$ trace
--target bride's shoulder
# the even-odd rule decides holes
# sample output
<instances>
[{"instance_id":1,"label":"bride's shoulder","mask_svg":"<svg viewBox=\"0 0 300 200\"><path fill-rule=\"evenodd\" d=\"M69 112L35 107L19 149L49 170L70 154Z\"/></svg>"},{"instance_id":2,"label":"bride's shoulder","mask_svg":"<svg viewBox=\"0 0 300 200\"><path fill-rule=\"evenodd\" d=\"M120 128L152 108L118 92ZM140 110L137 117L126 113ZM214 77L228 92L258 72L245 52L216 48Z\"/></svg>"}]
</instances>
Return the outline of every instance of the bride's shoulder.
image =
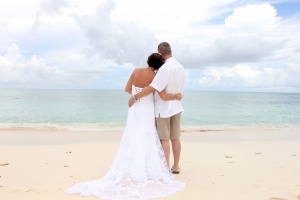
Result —
<instances>
[{"instance_id":1,"label":"bride's shoulder","mask_svg":"<svg viewBox=\"0 0 300 200\"><path fill-rule=\"evenodd\" d=\"M135 68L133 71L133 73L138 73L142 71L143 71L144 68Z\"/></svg>"},{"instance_id":2,"label":"bride's shoulder","mask_svg":"<svg viewBox=\"0 0 300 200\"><path fill-rule=\"evenodd\" d=\"M147 70L144 68L135 68L133 72L132 73L136 75L141 74L147 73Z\"/></svg>"},{"instance_id":3,"label":"bride's shoulder","mask_svg":"<svg viewBox=\"0 0 300 200\"><path fill-rule=\"evenodd\" d=\"M143 70L146 68L139 67L137 68L135 68L134 71L138 71Z\"/></svg>"}]
</instances>

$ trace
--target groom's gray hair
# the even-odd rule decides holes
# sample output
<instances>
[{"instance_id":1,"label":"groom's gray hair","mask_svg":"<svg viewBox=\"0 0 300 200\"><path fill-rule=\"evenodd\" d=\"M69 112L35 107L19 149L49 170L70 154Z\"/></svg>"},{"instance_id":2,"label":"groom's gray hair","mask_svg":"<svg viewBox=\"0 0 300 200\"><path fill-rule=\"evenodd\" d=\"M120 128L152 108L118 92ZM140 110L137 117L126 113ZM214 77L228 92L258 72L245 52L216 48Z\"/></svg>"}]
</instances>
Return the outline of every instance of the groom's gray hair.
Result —
<instances>
[{"instance_id":1,"label":"groom's gray hair","mask_svg":"<svg viewBox=\"0 0 300 200\"><path fill-rule=\"evenodd\" d=\"M172 52L170 44L166 42L161 42L158 46L158 52L162 54L163 55L172 55Z\"/></svg>"}]
</instances>

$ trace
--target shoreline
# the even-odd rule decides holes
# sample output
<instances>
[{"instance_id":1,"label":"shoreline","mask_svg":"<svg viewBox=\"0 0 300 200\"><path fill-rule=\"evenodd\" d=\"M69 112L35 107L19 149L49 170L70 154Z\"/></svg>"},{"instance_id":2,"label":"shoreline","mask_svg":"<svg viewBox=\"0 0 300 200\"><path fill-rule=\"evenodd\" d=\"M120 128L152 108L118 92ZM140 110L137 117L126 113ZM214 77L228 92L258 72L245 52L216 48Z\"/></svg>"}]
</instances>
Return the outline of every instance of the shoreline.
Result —
<instances>
[{"instance_id":1,"label":"shoreline","mask_svg":"<svg viewBox=\"0 0 300 200\"><path fill-rule=\"evenodd\" d=\"M300 133L297 129L292 131L286 130L224 130L207 132L191 131L183 132L181 137L182 145L181 164L180 162L181 173L173 176L178 180L186 183L186 188L178 193L160 199L173 200L189 199L194 200L202 199L211 200L288 200L300 200ZM0 130L0 198L7 200L52 200L99 199L94 197L83 198L78 195L71 195L65 194L65 190L76 183L95 180L104 176L111 164L117 150L122 135L122 131L87 132L83 131L29 130L20 129L16 130Z\"/></svg>"},{"instance_id":2,"label":"shoreline","mask_svg":"<svg viewBox=\"0 0 300 200\"><path fill-rule=\"evenodd\" d=\"M123 130L97 131L82 131L66 130L43 128L15 128L1 129L0 127L0 145L49 145L74 143L95 142L110 141L119 142L122 136ZM212 129L206 130L199 129L181 130L181 140L184 141L213 142L232 142L255 141L294 140L300 140L300 128L294 129L287 128L285 129L270 128L258 129L248 129L232 129L216 130Z\"/></svg>"}]
</instances>

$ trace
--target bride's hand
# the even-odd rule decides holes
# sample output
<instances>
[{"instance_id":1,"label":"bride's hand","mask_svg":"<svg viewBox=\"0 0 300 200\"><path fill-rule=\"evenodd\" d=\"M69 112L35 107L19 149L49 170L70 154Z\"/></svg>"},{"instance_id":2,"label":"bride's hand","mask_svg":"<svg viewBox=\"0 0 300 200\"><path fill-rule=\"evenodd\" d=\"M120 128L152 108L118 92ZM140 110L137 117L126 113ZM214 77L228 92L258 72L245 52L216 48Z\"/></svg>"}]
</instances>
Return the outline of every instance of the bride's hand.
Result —
<instances>
[{"instance_id":1,"label":"bride's hand","mask_svg":"<svg viewBox=\"0 0 300 200\"><path fill-rule=\"evenodd\" d=\"M182 97L182 95L183 94L179 93L176 95L176 99L180 101L181 101Z\"/></svg>"},{"instance_id":2,"label":"bride's hand","mask_svg":"<svg viewBox=\"0 0 300 200\"><path fill-rule=\"evenodd\" d=\"M131 107L132 107L132 106L135 102L131 96L130 99L128 101L128 106Z\"/></svg>"}]
</instances>

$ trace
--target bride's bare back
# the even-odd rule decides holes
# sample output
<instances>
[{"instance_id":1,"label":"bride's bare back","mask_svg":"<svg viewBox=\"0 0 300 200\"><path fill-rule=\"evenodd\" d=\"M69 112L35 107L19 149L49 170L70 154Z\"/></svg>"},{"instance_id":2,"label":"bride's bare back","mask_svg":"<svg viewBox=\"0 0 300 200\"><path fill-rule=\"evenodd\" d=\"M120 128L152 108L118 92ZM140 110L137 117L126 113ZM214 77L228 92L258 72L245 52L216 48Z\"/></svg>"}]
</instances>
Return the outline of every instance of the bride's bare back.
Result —
<instances>
[{"instance_id":1,"label":"bride's bare back","mask_svg":"<svg viewBox=\"0 0 300 200\"><path fill-rule=\"evenodd\" d=\"M151 67L148 67L144 68L136 68L132 73L127 83L125 90L126 92L131 93L131 89L132 85L136 86L137 87L143 88L147 86L151 83L155 76L155 73L153 68Z\"/></svg>"}]
</instances>

